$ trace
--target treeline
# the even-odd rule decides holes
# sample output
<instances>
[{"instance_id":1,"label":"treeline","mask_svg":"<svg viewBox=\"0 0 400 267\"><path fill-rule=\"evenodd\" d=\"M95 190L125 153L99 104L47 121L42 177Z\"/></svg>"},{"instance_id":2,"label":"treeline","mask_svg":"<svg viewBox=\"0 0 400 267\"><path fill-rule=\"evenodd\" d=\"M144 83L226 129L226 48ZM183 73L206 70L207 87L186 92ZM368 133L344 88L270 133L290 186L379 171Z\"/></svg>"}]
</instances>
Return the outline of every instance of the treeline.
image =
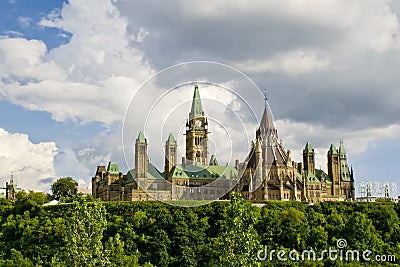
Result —
<instances>
[{"instance_id":1,"label":"treeline","mask_svg":"<svg viewBox=\"0 0 400 267\"><path fill-rule=\"evenodd\" d=\"M274 201L266 202L264 207L259 208L244 200L238 194L233 194L230 201L213 203L196 207L187 208L174 206L159 202L113 202L103 203L89 198L75 197L71 203L43 207L44 200L38 195L26 194L23 199L19 199L13 204L5 200L0 200L0 266L361 266L392 266L399 263L400 255L400 205L391 202L373 203L330 202L308 205L298 202L282 202ZM361 253L359 260L331 259L326 254L323 259L319 259L323 250L338 249L338 242L348 242L339 244L343 250L371 251L370 261L363 260ZM300 258L304 250L317 252L315 260L310 253L309 258ZM377 262L374 255L385 255L386 261ZM287 256L291 253L299 258L293 261ZM278 250L285 251L284 257L278 258Z\"/></svg>"}]
</instances>

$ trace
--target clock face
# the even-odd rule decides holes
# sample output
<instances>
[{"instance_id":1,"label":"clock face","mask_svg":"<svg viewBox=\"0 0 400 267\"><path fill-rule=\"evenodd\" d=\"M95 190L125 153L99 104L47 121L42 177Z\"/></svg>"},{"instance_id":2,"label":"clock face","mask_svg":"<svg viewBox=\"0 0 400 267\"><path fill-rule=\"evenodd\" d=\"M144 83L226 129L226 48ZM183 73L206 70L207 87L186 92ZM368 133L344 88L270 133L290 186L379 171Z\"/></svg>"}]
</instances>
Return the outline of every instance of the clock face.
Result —
<instances>
[{"instance_id":1,"label":"clock face","mask_svg":"<svg viewBox=\"0 0 400 267\"><path fill-rule=\"evenodd\" d=\"M199 120L196 121L196 126L199 127L203 126L202 125L202 122Z\"/></svg>"}]
</instances>

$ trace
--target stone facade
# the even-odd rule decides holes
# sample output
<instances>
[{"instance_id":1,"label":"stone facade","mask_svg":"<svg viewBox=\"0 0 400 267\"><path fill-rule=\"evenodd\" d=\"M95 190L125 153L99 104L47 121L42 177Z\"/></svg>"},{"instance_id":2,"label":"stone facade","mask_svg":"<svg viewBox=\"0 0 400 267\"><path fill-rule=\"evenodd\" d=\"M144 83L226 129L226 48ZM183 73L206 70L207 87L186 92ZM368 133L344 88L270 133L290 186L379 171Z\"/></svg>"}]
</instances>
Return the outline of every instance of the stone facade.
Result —
<instances>
[{"instance_id":1,"label":"stone facade","mask_svg":"<svg viewBox=\"0 0 400 267\"><path fill-rule=\"evenodd\" d=\"M343 141L340 142L339 153L333 143L327 153L328 165L328 174L321 169L316 169L315 164L315 153L310 143L307 143L303 151L303 163L298 163L291 160L291 151L284 149L282 142L278 142L278 137L277 130L266 102L262 119L259 127L256 132L256 137L245 162L241 163L239 169L239 176L241 178L237 188L246 199L267 200L294 200L312 202L347 200L355 200L355 192L353 175L353 171L349 169Z\"/></svg>"},{"instance_id":2,"label":"stone facade","mask_svg":"<svg viewBox=\"0 0 400 267\"><path fill-rule=\"evenodd\" d=\"M339 152L333 144L327 152L328 164L328 173L315 167L315 154L311 144L307 143L303 151L303 162L299 163L292 161L290 150L285 150L282 141L278 142L278 133L266 101L260 125L256 131L256 137L244 162L240 163L237 160L235 166L219 166L216 158L213 154L209 161L208 138L208 121L203 110L198 86L195 85L191 109L186 125L186 154L179 165L177 158L177 143L172 133L168 137L165 144L165 158L164 171L160 172L153 164L149 162L147 139L141 131L136 140L134 149L135 167L125 175L120 172L117 163L111 162L106 166L98 166L95 175L92 179L92 193L95 198L100 198L105 201L131 200L203 200L226 199L232 189L238 191L247 199L262 200L294 200L312 202L346 200L354 200L355 195L354 186L353 171L349 169L343 143L340 141Z\"/></svg>"}]
</instances>

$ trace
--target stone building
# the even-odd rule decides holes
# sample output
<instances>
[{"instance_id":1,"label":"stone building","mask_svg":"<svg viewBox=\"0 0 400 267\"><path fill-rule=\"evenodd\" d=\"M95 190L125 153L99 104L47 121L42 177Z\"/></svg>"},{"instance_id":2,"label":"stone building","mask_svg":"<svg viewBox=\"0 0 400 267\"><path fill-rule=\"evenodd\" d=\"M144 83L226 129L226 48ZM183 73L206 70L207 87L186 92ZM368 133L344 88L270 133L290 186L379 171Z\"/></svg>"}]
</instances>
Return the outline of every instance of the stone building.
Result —
<instances>
[{"instance_id":1,"label":"stone building","mask_svg":"<svg viewBox=\"0 0 400 267\"><path fill-rule=\"evenodd\" d=\"M349 170L346 153L344 148L343 141L340 142L339 153L333 143L327 153L328 165L328 173L321 169L315 168L315 153L310 143L307 143L303 151L303 160L301 164L291 160L291 151L284 149L282 141L278 142L278 133L266 101L260 125L256 131L256 138L245 161L239 165L239 176L241 178L237 188L246 199L269 200L294 200L312 202L344 200L355 200L355 192L353 174L353 170Z\"/></svg>"},{"instance_id":2,"label":"stone building","mask_svg":"<svg viewBox=\"0 0 400 267\"><path fill-rule=\"evenodd\" d=\"M94 197L107 201L128 200L194 200L225 199L231 190L238 190L246 199L265 200L294 200L312 202L317 202L331 200L354 200L355 195L354 186L353 171L349 169L343 141L340 142L338 152L333 143L327 153L328 164L327 168L328 173L315 167L315 154L311 144L307 143L303 151L303 161L299 163L295 162L291 159L291 151L284 148L282 141L278 141L278 133L266 100L262 118L251 147L247 157L243 163L236 162L234 167L229 165L219 166L215 155L209 157L208 138L208 121L201 103L199 88L195 84L193 99L186 126L186 145L185 156L178 164L177 151L178 144L171 132L168 137L165 144L165 154L164 171L160 171L149 161L148 150L149 142L141 130L136 140L134 152L135 168L124 174L120 172L117 163L111 162L106 166L98 166L95 175L92 179L92 193Z\"/></svg>"},{"instance_id":3,"label":"stone building","mask_svg":"<svg viewBox=\"0 0 400 267\"><path fill-rule=\"evenodd\" d=\"M11 173L10 181L8 182L6 182L6 186L4 188L0 188L0 189L5 190L5 195L4 192L2 192L0 194L0 198L4 198L10 201L15 202L17 192L21 191L22 189L18 187L17 188L17 184L14 180L13 173Z\"/></svg>"},{"instance_id":4,"label":"stone building","mask_svg":"<svg viewBox=\"0 0 400 267\"><path fill-rule=\"evenodd\" d=\"M130 170L125 176L120 172L117 163L111 162L106 166L98 166L95 175L92 179L92 193L94 197L107 201L126 200L205 200L223 198L235 186L238 172L236 168L228 165L218 167L218 161L213 154L209 161L208 140L208 121L202 106L198 86L195 85L191 109L186 124L186 152L180 164L177 158L178 146L173 134L169 134L165 146L165 162L163 172L159 171L149 160L148 153L148 141L141 130L136 140L134 149L135 169Z\"/></svg>"}]
</instances>

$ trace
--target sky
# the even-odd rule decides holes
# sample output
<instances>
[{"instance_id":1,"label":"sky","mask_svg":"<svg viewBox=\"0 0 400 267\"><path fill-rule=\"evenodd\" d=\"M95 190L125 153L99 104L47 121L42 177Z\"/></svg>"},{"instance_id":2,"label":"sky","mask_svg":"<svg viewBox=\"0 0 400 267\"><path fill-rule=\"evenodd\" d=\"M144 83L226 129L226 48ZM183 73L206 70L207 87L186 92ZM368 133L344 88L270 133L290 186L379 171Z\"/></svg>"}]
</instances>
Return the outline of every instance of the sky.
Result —
<instances>
[{"instance_id":1,"label":"sky","mask_svg":"<svg viewBox=\"0 0 400 267\"><path fill-rule=\"evenodd\" d=\"M3 0L0 4L0 184L4 185L13 171L17 185L27 189L49 191L50 185L58 177L72 176L84 188L89 187L97 166L116 160L124 173L133 166L133 144L140 130L144 130L149 142L149 158L159 169L163 169L163 144L171 131L179 142L180 152L184 151L184 126L189 112L194 82L198 81L205 111L210 120L210 147L221 165L236 160L244 161L264 107L263 90L267 89L268 102L285 149L291 149L293 160L301 161L301 154L306 142L310 142L316 151L316 164L326 170L326 154L332 142L336 147L343 138L349 162L353 167L356 182L373 181L396 183L399 177L397 170L400 146L400 96L398 72L400 68L400 44L399 27L400 1L378 0L277 1L261 0L249 1L239 0L196 1L74 0Z\"/></svg>"}]
</instances>

